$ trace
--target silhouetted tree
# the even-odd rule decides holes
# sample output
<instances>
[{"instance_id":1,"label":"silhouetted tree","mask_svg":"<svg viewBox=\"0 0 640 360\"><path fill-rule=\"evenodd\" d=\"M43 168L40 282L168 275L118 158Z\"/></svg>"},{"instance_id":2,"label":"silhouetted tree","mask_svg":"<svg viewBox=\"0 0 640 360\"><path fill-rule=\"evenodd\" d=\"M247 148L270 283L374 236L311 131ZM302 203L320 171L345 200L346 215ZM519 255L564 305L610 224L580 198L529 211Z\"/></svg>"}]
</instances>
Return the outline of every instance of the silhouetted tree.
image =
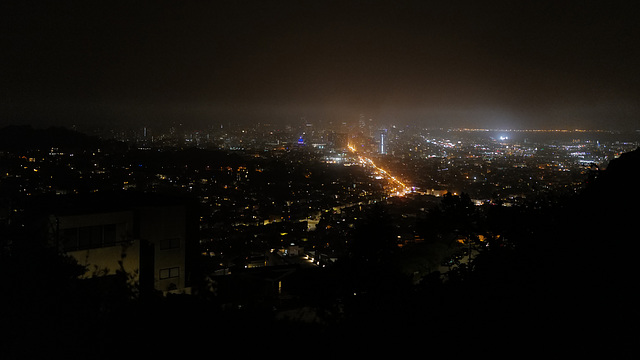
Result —
<instances>
[{"instance_id":1,"label":"silhouetted tree","mask_svg":"<svg viewBox=\"0 0 640 360\"><path fill-rule=\"evenodd\" d=\"M357 224L357 227L350 245L350 255L351 259L361 266L365 265L374 266L387 264L398 249L396 232L388 213L382 205L378 203L373 206L363 221Z\"/></svg>"}]
</instances>

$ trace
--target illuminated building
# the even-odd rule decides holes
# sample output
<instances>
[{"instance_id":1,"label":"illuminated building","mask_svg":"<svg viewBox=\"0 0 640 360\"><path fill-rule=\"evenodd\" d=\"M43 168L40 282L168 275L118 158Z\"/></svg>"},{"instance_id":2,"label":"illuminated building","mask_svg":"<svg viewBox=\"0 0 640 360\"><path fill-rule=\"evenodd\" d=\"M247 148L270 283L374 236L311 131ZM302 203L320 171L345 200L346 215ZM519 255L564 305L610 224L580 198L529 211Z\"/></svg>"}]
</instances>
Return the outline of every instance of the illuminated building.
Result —
<instances>
[{"instance_id":1,"label":"illuminated building","mask_svg":"<svg viewBox=\"0 0 640 360\"><path fill-rule=\"evenodd\" d=\"M387 131L386 129L382 129L378 131L379 154L381 154L386 155L388 151L388 140Z\"/></svg>"}]
</instances>

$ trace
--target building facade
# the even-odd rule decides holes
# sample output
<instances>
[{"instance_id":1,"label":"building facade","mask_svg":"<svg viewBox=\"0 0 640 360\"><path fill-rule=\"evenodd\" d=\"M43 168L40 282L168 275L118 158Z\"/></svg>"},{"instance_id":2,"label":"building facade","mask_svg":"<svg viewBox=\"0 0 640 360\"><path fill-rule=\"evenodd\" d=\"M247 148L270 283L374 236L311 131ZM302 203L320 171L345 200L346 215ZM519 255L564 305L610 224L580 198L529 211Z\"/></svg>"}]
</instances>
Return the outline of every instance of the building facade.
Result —
<instances>
[{"instance_id":1,"label":"building facade","mask_svg":"<svg viewBox=\"0 0 640 360\"><path fill-rule=\"evenodd\" d=\"M87 269L83 277L87 278L114 275L119 272L125 273L130 284L138 287L140 291L153 290L169 293L171 292L186 293L190 290L186 282L187 266L186 251L189 234L186 204L167 202L124 201L113 207L90 206L68 207L50 214L49 221L52 241L61 252L71 256Z\"/></svg>"}]
</instances>

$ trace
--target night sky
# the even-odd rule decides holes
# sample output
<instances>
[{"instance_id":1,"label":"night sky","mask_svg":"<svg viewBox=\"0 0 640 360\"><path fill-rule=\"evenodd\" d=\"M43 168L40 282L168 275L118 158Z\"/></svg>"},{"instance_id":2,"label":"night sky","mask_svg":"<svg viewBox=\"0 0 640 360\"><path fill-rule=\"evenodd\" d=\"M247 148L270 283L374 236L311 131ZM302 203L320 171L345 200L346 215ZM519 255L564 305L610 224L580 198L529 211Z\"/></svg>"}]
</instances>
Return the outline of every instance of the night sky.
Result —
<instances>
[{"instance_id":1,"label":"night sky","mask_svg":"<svg viewBox=\"0 0 640 360\"><path fill-rule=\"evenodd\" d=\"M127 124L150 126L176 121L198 125L233 122L295 122L303 117L310 121L355 121L361 113L383 122L417 122L425 126L455 126L518 128L640 128L640 20L634 2L602 1L596 4L584 1L273 1L50 1L4 0L2 7L2 47L0 124L52 125Z\"/></svg>"}]
</instances>

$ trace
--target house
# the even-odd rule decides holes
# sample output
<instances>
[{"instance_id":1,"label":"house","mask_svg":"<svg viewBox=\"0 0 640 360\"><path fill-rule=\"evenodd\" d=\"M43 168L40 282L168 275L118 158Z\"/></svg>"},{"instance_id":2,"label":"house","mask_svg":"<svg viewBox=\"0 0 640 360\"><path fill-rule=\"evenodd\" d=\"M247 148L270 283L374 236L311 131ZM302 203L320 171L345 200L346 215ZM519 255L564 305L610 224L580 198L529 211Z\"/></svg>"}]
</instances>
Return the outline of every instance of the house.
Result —
<instances>
[{"instance_id":1,"label":"house","mask_svg":"<svg viewBox=\"0 0 640 360\"><path fill-rule=\"evenodd\" d=\"M126 274L129 282L139 287L140 291L153 290L169 293L186 293L190 291L187 281L187 249L193 234L188 203L176 199L162 196L145 194L132 196L114 196L60 197L50 208L48 218L51 241L61 252L71 256L87 269L83 277L87 278L113 275L119 272Z\"/></svg>"}]
</instances>

